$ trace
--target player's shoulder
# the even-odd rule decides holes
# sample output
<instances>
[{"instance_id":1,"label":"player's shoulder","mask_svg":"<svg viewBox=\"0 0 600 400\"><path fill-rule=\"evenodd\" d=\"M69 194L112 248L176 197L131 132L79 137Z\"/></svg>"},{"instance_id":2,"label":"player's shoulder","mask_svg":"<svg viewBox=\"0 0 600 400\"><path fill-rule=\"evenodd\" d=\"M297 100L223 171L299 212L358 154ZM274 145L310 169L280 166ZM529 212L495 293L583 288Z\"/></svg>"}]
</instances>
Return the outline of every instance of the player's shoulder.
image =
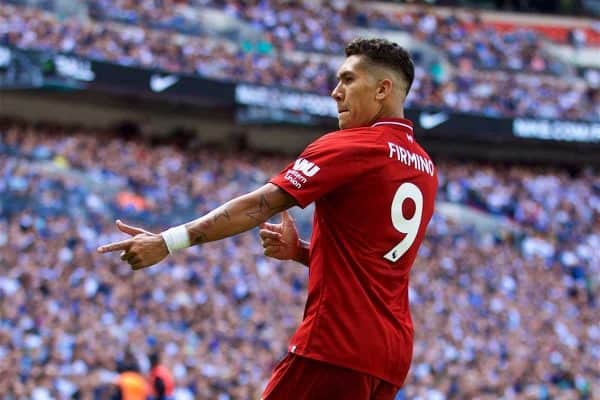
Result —
<instances>
[{"instance_id":1,"label":"player's shoulder","mask_svg":"<svg viewBox=\"0 0 600 400\"><path fill-rule=\"evenodd\" d=\"M361 145L377 143L382 136L382 132L372 127L357 127L359 128L343 129L329 132L323 135L314 142L314 143L322 145L334 145L340 147L352 147L355 145Z\"/></svg>"}]
</instances>

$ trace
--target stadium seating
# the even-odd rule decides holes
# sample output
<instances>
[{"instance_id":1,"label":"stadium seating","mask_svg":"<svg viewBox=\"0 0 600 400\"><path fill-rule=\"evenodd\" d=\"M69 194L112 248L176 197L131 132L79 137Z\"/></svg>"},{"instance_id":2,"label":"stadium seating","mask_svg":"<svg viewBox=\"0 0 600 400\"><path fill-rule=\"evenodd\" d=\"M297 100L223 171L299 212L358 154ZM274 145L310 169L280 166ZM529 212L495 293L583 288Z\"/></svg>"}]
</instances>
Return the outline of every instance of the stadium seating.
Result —
<instances>
[{"instance_id":1,"label":"stadium seating","mask_svg":"<svg viewBox=\"0 0 600 400\"><path fill-rule=\"evenodd\" d=\"M115 362L129 349L147 369L150 349L160 348L177 381L176 399L256 399L277 359L286 351L286 341L301 317L306 285L306 268L265 258L255 232L187 251L158 266L134 274L113 255L98 255L95 246L123 237L113 227L116 216L156 231L201 214L233 196L255 188L287 162L286 158L175 147L171 145L151 145L140 138L127 140L116 134L47 124L34 126L13 121L0 122L0 266L0 389L5 399L87 398L101 399L114 376ZM590 168L573 175L558 169L514 166L508 167L440 161L439 201L474 208L499 219L510 220L513 228L482 232L437 212L412 273L411 301L416 334L414 359L409 380L397 399L546 398L590 399L599 392L600 332L597 322L600 236L597 229L600 218L600 174Z\"/></svg>"},{"instance_id":2,"label":"stadium seating","mask_svg":"<svg viewBox=\"0 0 600 400\"><path fill-rule=\"evenodd\" d=\"M184 251L152 268L134 273L115 255L98 255L96 246L124 238L114 227L115 218L156 231L194 219L233 197L256 188L291 160L286 157L207 148L170 137L159 139L55 123L36 123L0 119L0 398L9 400L106 399L125 353L133 353L144 372L149 368L148 354L157 349L176 379L175 399L256 400L303 314L308 271L298 264L263 257L256 231ZM570 58L548 50L560 47L568 54L599 49L600 29L531 16L509 21L499 13L478 13L451 9L351 1L219 0L0 0L0 46L74 54L84 58L213 79L284 87L326 95L332 90L345 43L358 34L383 34L408 39L416 62L416 78L406 105L411 109L440 110L498 117L530 117L600 122L600 65L573 65ZM413 362L407 383L395 400L464 399L594 399L600 395L600 329L598 325L600 284L600 176L598 168L492 164L437 159L440 182L436 210L411 275L410 300L416 335ZM308 239L311 227L310 208L301 213L293 211L303 236ZM548 143L567 150L588 144ZM99 96L90 107L101 107L105 98Z\"/></svg>"},{"instance_id":3,"label":"stadium seating","mask_svg":"<svg viewBox=\"0 0 600 400\"><path fill-rule=\"evenodd\" d=\"M190 5L183 2L111 2L90 0L86 4L91 20L83 21L77 17L67 18L66 22L50 12L20 6L0 5L0 42L21 47L72 52L88 57L188 74L198 74L216 79L233 80L283 86L324 94L331 90L339 58L313 56L318 53L343 54L341 45L360 32L407 32L415 39L436 49L442 61L423 64L417 56L417 81L408 105L419 108L435 108L497 116L520 116L577 119L595 121L599 119L598 89L576 74L575 68L549 54L543 46L547 38L561 38L545 29L498 22L483 25L474 13L446 14L427 9L386 13L374 7L357 8L342 2L315 9L309 3L263 2L241 8L237 2L194 2ZM234 37L214 33L203 18L199 24L203 8L218 11L245 24L252 33ZM579 44L594 46L598 33L590 28L583 31L587 39ZM565 33L566 27L556 27L549 31ZM465 74L474 77L466 81Z\"/></svg>"}]
</instances>

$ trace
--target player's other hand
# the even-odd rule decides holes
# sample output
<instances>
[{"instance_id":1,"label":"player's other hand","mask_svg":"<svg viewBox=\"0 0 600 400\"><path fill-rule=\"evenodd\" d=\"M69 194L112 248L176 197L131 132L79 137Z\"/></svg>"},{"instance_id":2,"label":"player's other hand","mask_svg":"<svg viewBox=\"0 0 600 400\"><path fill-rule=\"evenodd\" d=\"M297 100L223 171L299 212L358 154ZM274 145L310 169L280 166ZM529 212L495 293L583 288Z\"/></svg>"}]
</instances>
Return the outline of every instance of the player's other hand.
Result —
<instances>
[{"instance_id":1,"label":"player's other hand","mask_svg":"<svg viewBox=\"0 0 600 400\"><path fill-rule=\"evenodd\" d=\"M107 253L117 251L121 251L121 260L126 261L134 271L157 264L165 258L169 253L166 245L161 235L152 233L141 228L130 226L117 219L116 223L118 230L131 236L130 238L98 247L97 251L100 253Z\"/></svg>"},{"instance_id":2,"label":"player's other hand","mask_svg":"<svg viewBox=\"0 0 600 400\"><path fill-rule=\"evenodd\" d=\"M278 224L264 223L260 225L259 235L261 239L261 243L264 249L264 255L282 260L296 259L299 249L299 239L297 229L294 220L287 211L282 211L282 222Z\"/></svg>"}]
</instances>

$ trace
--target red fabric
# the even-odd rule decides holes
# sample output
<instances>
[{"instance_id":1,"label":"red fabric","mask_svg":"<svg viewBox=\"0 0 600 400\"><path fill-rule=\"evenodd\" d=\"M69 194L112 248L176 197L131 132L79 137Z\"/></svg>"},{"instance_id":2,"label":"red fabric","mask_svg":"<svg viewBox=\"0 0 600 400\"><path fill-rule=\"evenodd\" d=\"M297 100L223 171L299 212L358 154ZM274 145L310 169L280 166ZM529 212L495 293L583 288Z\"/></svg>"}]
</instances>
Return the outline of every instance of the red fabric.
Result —
<instances>
[{"instance_id":1,"label":"red fabric","mask_svg":"<svg viewBox=\"0 0 600 400\"><path fill-rule=\"evenodd\" d=\"M409 273L433 212L437 183L437 173L427 154L415 141L412 134L412 123L404 119L388 119L368 127L337 131L323 136L308 146L296 162L291 164L270 181L292 195L303 208L315 200L315 211L310 250L310 263L307 301L303 321L290 341L289 352L358 371L380 378L397 386L402 386L411 363L413 343L413 329L408 300L408 285ZM416 226L414 241L406 240L410 245L395 263L383 258L407 235L393 226L392 205L398 194L414 184L422 196L422 215ZM400 212L405 219L412 219L416 206L412 196L396 204L396 216ZM431 169L426 173L424 163Z\"/></svg>"},{"instance_id":2,"label":"red fabric","mask_svg":"<svg viewBox=\"0 0 600 400\"><path fill-rule=\"evenodd\" d=\"M363 373L302 357L289 353L278 365L261 398L267 400L393 400L399 388L391 384Z\"/></svg>"},{"instance_id":3,"label":"red fabric","mask_svg":"<svg viewBox=\"0 0 600 400\"><path fill-rule=\"evenodd\" d=\"M152 389L154 392L154 382L157 377L161 379L165 386L165 394L170 397L173 393L175 388L175 383L174 379L172 375L168 369L162 365L158 365L150 371L150 381L152 385ZM156 395L156 393L153 394Z\"/></svg>"}]
</instances>

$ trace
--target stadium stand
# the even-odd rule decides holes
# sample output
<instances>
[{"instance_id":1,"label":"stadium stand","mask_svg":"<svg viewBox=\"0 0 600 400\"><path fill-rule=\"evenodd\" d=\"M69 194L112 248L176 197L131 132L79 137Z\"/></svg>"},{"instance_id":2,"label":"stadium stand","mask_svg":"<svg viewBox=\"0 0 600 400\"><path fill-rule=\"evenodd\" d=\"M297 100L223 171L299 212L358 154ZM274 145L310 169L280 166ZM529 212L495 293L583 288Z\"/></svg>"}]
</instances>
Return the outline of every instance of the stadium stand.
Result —
<instances>
[{"instance_id":1,"label":"stadium stand","mask_svg":"<svg viewBox=\"0 0 600 400\"><path fill-rule=\"evenodd\" d=\"M102 398L115 378L116 364L128 351L134 353L143 369L148 370L148 354L159 348L176 379L176 399L257 399L275 361L285 353L286 341L301 317L307 273L303 267L264 258L256 234L250 233L184 253L155 268L133 275L115 259L95 254L96 245L120 238L113 226L116 216L157 230L202 213L225 200L260 185L286 161L279 157L196 149L163 144L154 145L140 137L126 138L119 134L50 124L34 125L7 120L0 125L1 208L0 213L0 299L0 388L5 399ZM599 265L600 177L596 170L584 169L570 173L560 169L447 162L438 163L441 176L438 203L465 206L511 224L484 232L437 212L413 273L411 294L416 341L411 377L396 399L501 399L590 399L599 392L600 332L597 323Z\"/></svg>"},{"instance_id":2,"label":"stadium stand","mask_svg":"<svg viewBox=\"0 0 600 400\"><path fill-rule=\"evenodd\" d=\"M452 13L423 8L391 12L367 6L357 9L345 2L335 2L329 7L311 7L310 3L262 2L242 8L237 2L205 2L190 5L174 2L116 2L90 1L87 12L93 18L85 22L77 17L63 20L55 14L30 7L0 5L0 43L22 47L71 52L91 58L222 79L283 86L325 94L329 93L340 58L318 56L319 52L341 54L341 46L349 37L383 31L392 34L410 34L411 42L435 47L435 59L421 62L425 57L422 49L414 52L418 66L417 80L408 106L429 107L495 116L563 117L591 121L600 120L599 89L593 85L568 62L569 56L557 57L552 45L544 45L548 38L561 39L564 32L571 33L573 47L597 46L599 34L590 24L584 28L549 27L550 31L563 33L551 34L537 25L509 23L482 18L470 12ZM201 9L219 10L221 19L228 16L246 23L254 34L232 38L225 34L211 35L205 19L200 23ZM599 65L588 65L586 70L598 71ZM193 30L189 26L204 27Z\"/></svg>"},{"instance_id":3,"label":"stadium stand","mask_svg":"<svg viewBox=\"0 0 600 400\"><path fill-rule=\"evenodd\" d=\"M600 396L600 329L598 325L600 284L600 174L597 166L575 165L578 147L591 146L600 118L600 27L593 20L375 2L330 1L140 0L0 0L0 47L73 54L83 58L227 82L245 82L328 95L332 88L344 43L355 35L385 34L410 47L416 62L416 78L407 105L414 110L445 111L497 117L527 117L585 121L582 141L546 156L554 165L536 165L524 156L521 164L485 163L452 159L453 149L467 143L454 133L446 142L436 142L436 161L440 175L437 210L412 273L410 294L416 338L412 366L406 384L395 400L481 399L592 400ZM152 138L144 126L132 129L94 128L57 122L35 121L45 103L61 102L40 115L47 117L54 110L80 112L91 126L116 111L165 135L178 125L174 104L161 122L160 105L134 105L134 96L110 103L105 92L83 107L69 107L69 102L83 103L91 90L59 98L27 88L9 102L26 121L5 113L9 101L0 101L0 397L7 400L108 399L121 366L134 361L146 375L150 368L149 355L158 351L175 379L174 399L258 399L275 363L285 354L288 339L300 321L306 295L307 271L301 266L264 257L255 231L180 253L156 267L133 273L116 258L96 254L96 246L123 238L114 228L115 217L157 231L195 218L227 200L259 186L291 160L291 156L256 153L241 142L237 150L215 148L174 135ZM197 122L215 110L208 107L184 125L226 133L235 112L218 108L210 125ZM491 138L469 149L471 156L485 147L511 151L509 145ZM311 228L310 211L294 212L300 229L306 238ZM278 126L253 126L253 140L265 140ZM555 141L533 142L539 152L549 152ZM567 169L557 154L572 152ZM312 126L315 135L326 131Z\"/></svg>"}]
</instances>

